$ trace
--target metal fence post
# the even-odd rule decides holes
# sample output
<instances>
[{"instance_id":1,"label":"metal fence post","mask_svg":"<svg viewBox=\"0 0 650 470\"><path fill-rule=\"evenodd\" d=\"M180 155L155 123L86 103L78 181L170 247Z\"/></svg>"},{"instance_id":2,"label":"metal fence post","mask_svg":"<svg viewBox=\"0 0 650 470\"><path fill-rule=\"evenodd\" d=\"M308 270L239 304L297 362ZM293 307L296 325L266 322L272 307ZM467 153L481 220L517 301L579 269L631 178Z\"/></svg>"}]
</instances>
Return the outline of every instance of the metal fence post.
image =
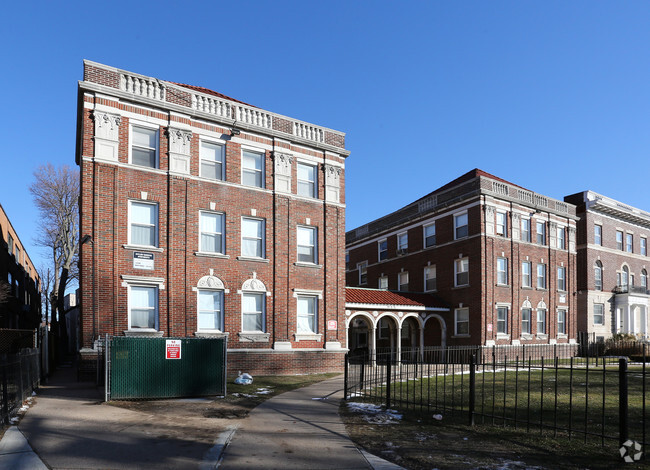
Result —
<instances>
[{"instance_id":1,"label":"metal fence post","mask_svg":"<svg viewBox=\"0 0 650 470\"><path fill-rule=\"evenodd\" d=\"M365 363L365 357L361 362L360 372L359 385L360 392L362 392L364 387Z\"/></svg>"},{"instance_id":2,"label":"metal fence post","mask_svg":"<svg viewBox=\"0 0 650 470\"><path fill-rule=\"evenodd\" d=\"M7 372L8 364L5 364L2 368L2 409L4 420L3 418L4 424L9 424L8 397L8 387Z\"/></svg>"},{"instance_id":3,"label":"metal fence post","mask_svg":"<svg viewBox=\"0 0 650 470\"><path fill-rule=\"evenodd\" d=\"M347 352L344 357L344 400L347 400L348 396L348 366L349 368L348 362L349 356Z\"/></svg>"},{"instance_id":4,"label":"metal fence post","mask_svg":"<svg viewBox=\"0 0 650 470\"><path fill-rule=\"evenodd\" d=\"M469 425L474 427L475 421L475 375L476 355L472 355L470 358L470 373L469 396Z\"/></svg>"},{"instance_id":5,"label":"metal fence post","mask_svg":"<svg viewBox=\"0 0 650 470\"><path fill-rule=\"evenodd\" d=\"M623 445L628 439L628 433L629 429L628 420L628 388L627 365L627 361L624 357L619 360L619 432L620 436L619 437L620 445Z\"/></svg>"},{"instance_id":6,"label":"metal fence post","mask_svg":"<svg viewBox=\"0 0 650 470\"><path fill-rule=\"evenodd\" d=\"M387 363L387 375L386 396L386 407L388 410L391 406L391 380L392 376L391 369L391 359L389 356Z\"/></svg>"}]
</instances>

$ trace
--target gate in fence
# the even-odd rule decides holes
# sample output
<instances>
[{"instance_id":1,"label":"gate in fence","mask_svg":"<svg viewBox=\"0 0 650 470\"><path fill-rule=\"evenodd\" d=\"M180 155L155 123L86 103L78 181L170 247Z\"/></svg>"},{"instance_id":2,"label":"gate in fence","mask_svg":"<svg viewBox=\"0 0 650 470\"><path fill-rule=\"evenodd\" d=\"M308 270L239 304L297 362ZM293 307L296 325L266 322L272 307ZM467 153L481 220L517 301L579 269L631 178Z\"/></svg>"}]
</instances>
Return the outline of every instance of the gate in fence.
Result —
<instances>
[{"instance_id":1,"label":"gate in fence","mask_svg":"<svg viewBox=\"0 0 650 470\"><path fill-rule=\"evenodd\" d=\"M105 378L106 401L124 399L148 399L224 395L226 391L226 340L222 338L163 338L141 337L106 337L105 354L106 359Z\"/></svg>"}]
</instances>

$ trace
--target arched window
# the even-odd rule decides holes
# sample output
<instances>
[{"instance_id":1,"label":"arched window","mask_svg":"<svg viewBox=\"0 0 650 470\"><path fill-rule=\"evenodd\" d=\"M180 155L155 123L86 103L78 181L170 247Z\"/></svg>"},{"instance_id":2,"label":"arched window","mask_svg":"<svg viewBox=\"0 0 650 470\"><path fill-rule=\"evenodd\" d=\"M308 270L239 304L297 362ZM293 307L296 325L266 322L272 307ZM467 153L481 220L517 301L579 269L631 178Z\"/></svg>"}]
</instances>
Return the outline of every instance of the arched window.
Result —
<instances>
[{"instance_id":1,"label":"arched window","mask_svg":"<svg viewBox=\"0 0 650 470\"><path fill-rule=\"evenodd\" d=\"M223 332L224 328L224 293L230 292L225 287L223 282L217 277L213 275L213 270L210 270L210 274L201 278L194 289L197 293L197 332Z\"/></svg>"},{"instance_id":2,"label":"arched window","mask_svg":"<svg viewBox=\"0 0 650 470\"><path fill-rule=\"evenodd\" d=\"M242 315L242 332L246 332L249 337L251 333L264 334L266 331L266 297L270 294L267 290L265 284L257 278L256 272L253 272L253 277L247 280L243 283L240 291L237 292L241 295ZM268 339L267 335L264 339Z\"/></svg>"},{"instance_id":3,"label":"arched window","mask_svg":"<svg viewBox=\"0 0 650 470\"><path fill-rule=\"evenodd\" d=\"M603 287L603 266L600 260L597 260L594 267L594 278L595 290L600 291L602 291Z\"/></svg>"},{"instance_id":4,"label":"arched window","mask_svg":"<svg viewBox=\"0 0 650 470\"><path fill-rule=\"evenodd\" d=\"M629 287L629 269L627 266L623 266L622 271L621 282L621 286L625 288Z\"/></svg>"},{"instance_id":5,"label":"arched window","mask_svg":"<svg viewBox=\"0 0 650 470\"><path fill-rule=\"evenodd\" d=\"M649 288L648 287L648 281L647 272L644 268L641 272L641 287L645 289Z\"/></svg>"}]
</instances>

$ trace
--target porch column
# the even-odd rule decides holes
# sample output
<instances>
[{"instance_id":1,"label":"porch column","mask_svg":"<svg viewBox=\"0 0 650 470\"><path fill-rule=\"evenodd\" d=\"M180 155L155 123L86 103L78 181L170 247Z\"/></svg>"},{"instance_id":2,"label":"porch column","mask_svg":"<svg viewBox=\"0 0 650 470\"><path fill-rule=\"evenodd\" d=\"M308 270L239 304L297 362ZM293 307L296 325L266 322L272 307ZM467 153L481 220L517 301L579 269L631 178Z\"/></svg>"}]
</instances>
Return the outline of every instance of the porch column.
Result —
<instances>
[{"instance_id":1,"label":"porch column","mask_svg":"<svg viewBox=\"0 0 650 470\"><path fill-rule=\"evenodd\" d=\"M401 324L398 324L396 329L397 341L397 354L396 363L398 367L401 367L401 359L402 341L402 337L401 333L402 329Z\"/></svg>"},{"instance_id":2,"label":"porch column","mask_svg":"<svg viewBox=\"0 0 650 470\"><path fill-rule=\"evenodd\" d=\"M375 322L370 321L369 330L369 336L370 358L372 366L376 365L376 337L377 331L376 333L377 328Z\"/></svg>"}]
</instances>

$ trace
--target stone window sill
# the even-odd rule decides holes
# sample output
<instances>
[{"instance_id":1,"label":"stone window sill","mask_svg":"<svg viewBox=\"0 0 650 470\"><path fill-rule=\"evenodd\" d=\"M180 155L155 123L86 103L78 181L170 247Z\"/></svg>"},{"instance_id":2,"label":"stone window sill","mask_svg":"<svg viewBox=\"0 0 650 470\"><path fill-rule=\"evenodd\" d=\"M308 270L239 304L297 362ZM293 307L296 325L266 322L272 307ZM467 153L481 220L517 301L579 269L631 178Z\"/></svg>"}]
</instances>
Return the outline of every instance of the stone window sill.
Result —
<instances>
[{"instance_id":1,"label":"stone window sill","mask_svg":"<svg viewBox=\"0 0 650 470\"><path fill-rule=\"evenodd\" d=\"M309 333L297 333L294 335L296 341L321 341L322 335L323 334Z\"/></svg>"},{"instance_id":2,"label":"stone window sill","mask_svg":"<svg viewBox=\"0 0 650 470\"><path fill-rule=\"evenodd\" d=\"M207 257L214 258L229 259L230 257L231 256L220 253L202 252L201 252L194 252L195 256L200 257Z\"/></svg>"},{"instance_id":3,"label":"stone window sill","mask_svg":"<svg viewBox=\"0 0 650 470\"><path fill-rule=\"evenodd\" d=\"M150 246L141 246L125 244L121 246L128 250L141 251L145 251L161 253L165 250L162 248Z\"/></svg>"},{"instance_id":4,"label":"stone window sill","mask_svg":"<svg viewBox=\"0 0 650 470\"><path fill-rule=\"evenodd\" d=\"M265 263L269 263L270 261L269 259L252 257L239 256L235 258L240 261L251 261Z\"/></svg>"},{"instance_id":5,"label":"stone window sill","mask_svg":"<svg viewBox=\"0 0 650 470\"><path fill-rule=\"evenodd\" d=\"M247 342L258 343L269 342L270 333L258 332L241 332L237 334L240 342Z\"/></svg>"},{"instance_id":6,"label":"stone window sill","mask_svg":"<svg viewBox=\"0 0 650 470\"><path fill-rule=\"evenodd\" d=\"M140 336L155 337L162 337L164 333L163 331L159 331L154 329L143 328L141 329L136 329L124 330L124 335L128 337L136 337Z\"/></svg>"}]
</instances>

